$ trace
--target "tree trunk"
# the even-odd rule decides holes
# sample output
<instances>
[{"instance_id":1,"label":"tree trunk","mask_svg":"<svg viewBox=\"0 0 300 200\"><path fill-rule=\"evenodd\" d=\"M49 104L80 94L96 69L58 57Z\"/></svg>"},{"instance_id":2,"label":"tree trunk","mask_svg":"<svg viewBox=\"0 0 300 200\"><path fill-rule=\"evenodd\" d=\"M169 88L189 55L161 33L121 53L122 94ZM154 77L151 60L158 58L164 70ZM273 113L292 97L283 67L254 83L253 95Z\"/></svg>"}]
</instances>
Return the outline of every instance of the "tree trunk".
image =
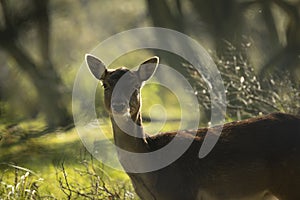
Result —
<instances>
[{"instance_id":1,"label":"tree trunk","mask_svg":"<svg viewBox=\"0 0 300 200\"><path fill-rule=\"evenodd\" d=\"M27 4L27 8L20 11L6 0L0 0L4 21L3 26L0 26L0 46L10 55L15 59L20 69L29 76L39 96L39 105L46 116L46 122L50 129L59 126L65 126L71 123L71 117L66 108L63 101L64 94L62 90L63 84L52 64L49 45L50 33L50 25L48 0L33 0ZM41 58L39 62L34 62L30 55L29 56L19 42L22 38L23 32L25 27L27 32L28 27L38 30L38 42Z\"/></svg>"},{"instance_id":2,"label":"tree trunk","mask_svg":"<svg viewBox=\"0 0 300 200\"><path fill-rule=\"evenodd\" d=\"M19 67L28 75L36 89L39 95L39 105L42 109L46 116L46 121L49 128L53 128L59 126L65 126L71 124L71 117L66 108L63 101L63 93L61 89L63 85L61 80L54 70L51 62L43 62L49 66L37 66L15 41L14 43L11 43L4 48L16 61ZM44 70L38 70L42 68Z\"/></svg>"}]
</instances>

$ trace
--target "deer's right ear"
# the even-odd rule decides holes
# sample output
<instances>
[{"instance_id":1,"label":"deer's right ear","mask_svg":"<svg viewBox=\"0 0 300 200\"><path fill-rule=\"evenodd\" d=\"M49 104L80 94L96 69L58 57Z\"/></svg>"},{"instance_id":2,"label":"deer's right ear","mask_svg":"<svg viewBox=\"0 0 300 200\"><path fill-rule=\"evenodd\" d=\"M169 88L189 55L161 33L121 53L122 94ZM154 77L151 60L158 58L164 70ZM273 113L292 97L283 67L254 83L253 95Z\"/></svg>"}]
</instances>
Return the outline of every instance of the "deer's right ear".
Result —
<instances>
[{"instance_id":1,"label":"deer's right ear","mask_svg":"<svg viewBox=\"0 0 300 200\"><path fill-rule=\"evenodd\" d=\"M141 81L147 81L154 73L155 72L159 62L159 57L155 56L151 58L150 58L142 63L137 71L139 77Z\"/></svg>"},{"instance_id":2,"label":"deer's right ear","mask_svg":"<svg viewBox=\"0 0 300 200\"><path fill-rule=\"evenodd\" d=\"M89 54L86 54L85 59L90 71L93 75L93 76L99 80L101 80L103 79L103 75L107 72L107 70L104 63L101 60L94 56Z\"/></svg>"}]
</instances>

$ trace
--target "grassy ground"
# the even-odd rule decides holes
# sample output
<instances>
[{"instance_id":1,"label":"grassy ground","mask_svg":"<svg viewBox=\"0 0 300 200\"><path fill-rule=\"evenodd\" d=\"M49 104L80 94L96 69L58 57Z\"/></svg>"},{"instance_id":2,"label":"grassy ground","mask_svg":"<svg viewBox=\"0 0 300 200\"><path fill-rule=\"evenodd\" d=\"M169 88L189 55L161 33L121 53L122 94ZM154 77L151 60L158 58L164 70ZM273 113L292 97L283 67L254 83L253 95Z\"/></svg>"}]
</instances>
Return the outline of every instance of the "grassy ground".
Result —
<instances>
[{"instance_id":1,"label":"grassy ground","mask_svg":"<svg viewBox=\"0 0 300 200\"><path fill-rule=\"evenodd\" d=\"M75 129L65 130L43 131L43 124L38 122L25 122L8 127L0 126L1 135L0 168L0 199L9 199L8 196L12 199L19 199L24 197L16 196L12 196L11 191L17 192L21 185L22 179L27 181L27 190L31 190L34 184L38 189L39 195L47 198L45 199L68 199L68 193L72 193L70 189L84 193L90 193L87 188L97 183L97 177L100 186L103 187L102 181L106 183L106 191L102 191L107 197L115 192L123 193L127 193L127 199L135 199L131 185L127 176L125 173L106 167L99 162L91 158L90 154L85 150ZM63 189L67 184L71 185L70 188ZM71 194L71 198L77 198L75 194ZM19 188L16 188L18 182Z\"/></svg>"},{"instance_id":2,"label":"grassy ground","mask_svg":"<svg viewBox=\"0 0 300 200\"><path fill-rule=\"evenodd\" d=\"M83 145L75 128L51 130L45 130L45 125L39 120L33 121L25 121L17 124L7 125L0 125L0 199L28 199L40 197L44 199L139 199L134 192L128 176L122 171L115 170L104 165L91 156ZM151 93L144 92L143 99L144 106L142 111L146 120L151 118L157 119L150 123L145 121L144 126L147 133L156 133L160 131L175 130L179 128L181 114L176 97L169 92L162 89L158 90L156 85L146 85L145 88L151 89ZM112 139L112 132L110 122L106 119L101 119L101 127L108 138ZM158 94L153 95L153 93L160 93L163 90L164 97L170 100L166 104L159 98L154 97ZM163 118L167 118L171 121L165 123ZM95 129L95 133L91 132L90 134L98 134ZM33 195L34 191L39 195Z\"/></svg>"},{"instance_id":3,"label":"grassy ground","mask_svg":"<svg viewBox=\"0 0 300 200\"><path fill-rule=\"evenodd\" d=\"M44 199L138 199L133 190L132 186L128 177L124 172L116 170L104 165L91 156L84 147L75 128L71 128L67 130L44 130L44 124L38 121L31 121L7 126L0 126L1 139L0 142L0 199L32 199L36 199L38 196ZM156 122L156 125L145 123L145 128L151 132L156 132L158 126L164 130L169 130L179 125L179 121L176 120L161 126L160 122ZM110 123L106 120L103 127L107 137L112 138ZM31 193L36 190L35 196ZM95 191L96 187L100 191Z\"/></svg>"}]
</instances>

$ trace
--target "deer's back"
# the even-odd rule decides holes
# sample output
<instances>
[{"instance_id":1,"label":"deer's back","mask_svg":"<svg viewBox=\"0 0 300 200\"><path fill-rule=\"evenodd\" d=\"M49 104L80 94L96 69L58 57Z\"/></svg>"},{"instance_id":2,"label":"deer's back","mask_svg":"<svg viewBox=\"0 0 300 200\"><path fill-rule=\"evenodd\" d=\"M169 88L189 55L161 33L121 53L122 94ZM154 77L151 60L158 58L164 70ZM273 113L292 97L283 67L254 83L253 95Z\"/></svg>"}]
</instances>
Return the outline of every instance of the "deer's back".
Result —
<instances>
[{"instance_id":1,"label":"deer's back","mask_svg":"<svg viewBox=\"0 0 300 200\"><path fill-rule=\"evenodd\" d=\"M208 128L198 129L192 144L186 152L177 160L169 166L156 172L159 178L157 182L157 187L171 192L178 197L185 194L190 194L193 198L198 195L199 191L203 191L214 194L221 199L239 197L245 195L257 194L266 188L279 196L283 196L295 186L300 184L300 118L292 115L280 113L275 113L266 116L254 118L237 122L228 123L223 126L222 133L217 143L209 154L201 160L198 156L201 145L207 132ZM170 142L177 133L165 133L151 137L149 141L150 148L154 150L162 147ZM180 131L177 136L190 139L191 131ZM219 127L209 129L212 133Z\"/></svg>"},{"instance_id":2,"label":"deer's back","mask_svg":"<svg viewBox=\"0 0 300 200\"><path fill-rule=\"evenodd\" d=\"M261 117L252 118L245 120L227 123L223 125L222 132L214 149L210 152L211 156L219 154L227 154L229 153L233 156L241 156L246 158L252 155L256 157L267 156L271 156L272 158L273 153L277 153L276 157L298 150L300 146L300 117L282 113L274 113ZM190 131L168 132L149 137L148 140L150 150L156 150L168 144L176 135L184 139L192 139L194 140L188 152L193 151L198 155L197 148L199 150L208 131L213 134L219 130L219 126L209 128L201 128L196 131ZM246 153L243 156L240 152ZM259 152L259 154L254 154Z\"/></svg>"}]
</instances>

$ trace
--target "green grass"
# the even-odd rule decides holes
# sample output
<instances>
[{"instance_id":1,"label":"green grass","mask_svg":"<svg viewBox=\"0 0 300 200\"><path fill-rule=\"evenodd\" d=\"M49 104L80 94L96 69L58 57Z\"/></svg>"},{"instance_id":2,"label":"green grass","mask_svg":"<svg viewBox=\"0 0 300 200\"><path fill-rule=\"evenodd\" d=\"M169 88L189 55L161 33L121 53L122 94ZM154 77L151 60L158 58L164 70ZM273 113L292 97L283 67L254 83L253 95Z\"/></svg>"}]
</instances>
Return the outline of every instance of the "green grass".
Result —
<instances>
[{"instance_id":1,"label":"green grass","mask_svg":"<svg viewBox=\"0 0 300 200\"><path fill-rule=\"evenodd\" d=\"M27 186L27 193L33 185L38 184L38 191L40 196L45 196L50 199L67 199L67 195L63 193L59 180L63 180L62 183L65 184L64 173L66 173L70 185L75 189L81 190L85 193L84 188L97 182L94 175L99 176L106 183L106 187L113 191L121 190L122 188L131 194L133 190L128 177L124 172L118 171L105 166L91 157L89 153L85 150L75 129L71 129L66 131L62 130L57 130L49 132L43 131L43 124L37 121L26 122L10 127L0 126L1 139L0 164L0 199L4 199L8 197L8 193L12 188L17 186L17 182L25 178L30 184L24 184L24 192ZM30 199L30 195L25 198L24 193L23 196L10 196L10 199ZM13 189L16 194L20 187ZM128 199L136 198L135 195L127 198ZM95 181L91 181L94 176ZM90 174L86 174L89 170Z\"/></svg>"},{"instance_id":2,"label":"green grass","mask_svg":"<svg viewBox=\"0 0 300 200\"><path fill-rule=\"evenodd\" d=\"M48 199L77 199L76 192L82 192L82 194L89 194L96 193L92 198L99 199L118 199L139 199L134 192L128 176L124 172L116 170L104 165L89 154L83 145L75 128L67 130L59 129L50 131L45 129L45 124L41 122L43 120L35 120L31 121L24 121L17 124L9 125L0 125L0 132L1 136L0 145L0 199L19 199L31 199L30 191L38 191L39 196ZM143 104L142 113L145 118L153 120L144 123L146 132L152 134L163 131L168 131L177 130L180 124L181 112L177 97L167 89L152 83L151 85L146 85L143 91ZM112 139L112 129L109 120L101 118L101 128L108 139ZM163 111L166 115L167 119L172 119L164 123L161 119ZM91 189L98 187L101 189L101 195ZM20 196L11 196L13 191ZM95 130L88 134L97 134L96 128ZM70 190L74 191L69 197ZM80 199L85 199L81 195ZM104 181L105 187L102 186Z\"/></svg>"},{"instance_id":3,"label":"green grass","mask_svg":"<svg viewBox=\"0 0 300 200\"><path fill-rule=\"evenodd\" d=\"M126 199L138 199L133 189L128 176L124 172L113 169L105 165L98 161L89 154L83 145L75 128L67 130L44 130L44 124L37 120L35 121L28 121L13 125L0 125L0 132L1 136L0 145L1 149L0 154L0 199L37 199L36 193L44 199L90 199L87 197L79 196L75 193L79 191L85 194L97 193L91 190L98 187L104 191L98 194L90 195L97 199L110 199ZM112 139L112 130L108 119L103 121L102 128L108 138ZM162 125L162 130L175 130L179 124L176 120ZM150 133L155 133L158 121L144 124ZM69 192L65 178L66 174L70 188L73 192L71 196L67 196ZM105 183L105 188L103 189L103 183ZM143 109L148 109L148 106ZM171 111L175 113L178 111Z\"/></svg>"}]
</instances>

